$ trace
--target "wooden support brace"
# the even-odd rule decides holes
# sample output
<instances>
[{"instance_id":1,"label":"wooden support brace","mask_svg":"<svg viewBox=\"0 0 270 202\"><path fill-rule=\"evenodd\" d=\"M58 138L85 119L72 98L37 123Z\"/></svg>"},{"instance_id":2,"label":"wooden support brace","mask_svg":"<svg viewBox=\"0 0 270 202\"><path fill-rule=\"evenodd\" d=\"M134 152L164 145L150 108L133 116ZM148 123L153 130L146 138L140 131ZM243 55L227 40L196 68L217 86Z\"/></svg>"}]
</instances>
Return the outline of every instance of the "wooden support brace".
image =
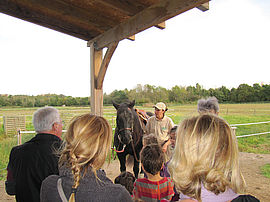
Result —
<instances>
[{"instance_id":1,"label":"wooden support brace","mask_svg":"<svg viewBox=\"0 0 270 202\"><path fill-rule=\"evenodd\" d=\"M197 7L198 9L204 12L208 10L209 10L209 2L205 2L207 3L204 3Z\"/></svg>"},{"instance_id":2,"label":"wooden support brace","mask_svg":"<svg viewBox=\"0 0 270 202\"><path fill-rule=\"evenodd\" d=\"M96 84L97 89L102 89L103 87L103 83L104 79L108 66L113 54L117 47L118 43L119 42L114 42L109 45L105 55L102 61L102 63L98 74L97 81L97 86Z\"/></svg>"}]
</instances>

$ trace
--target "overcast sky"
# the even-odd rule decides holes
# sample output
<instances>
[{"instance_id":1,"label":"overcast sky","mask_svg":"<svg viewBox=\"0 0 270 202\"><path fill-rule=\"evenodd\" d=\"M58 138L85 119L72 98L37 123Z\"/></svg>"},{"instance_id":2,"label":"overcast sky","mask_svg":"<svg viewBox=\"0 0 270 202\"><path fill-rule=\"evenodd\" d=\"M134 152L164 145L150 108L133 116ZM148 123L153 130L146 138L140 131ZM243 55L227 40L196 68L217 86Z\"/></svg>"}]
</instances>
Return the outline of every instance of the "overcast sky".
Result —
<instances>
[{"instance_id":1,"label":"overcast sky","mask_svg":"<svg viewBox=\"0 0 270 202\"><path fill-rule=\"evenodd\" d=\"M154 27L136 35L136 41L124 40L120 42L110 62L103 85L104 92L109 93L116 89L118 90L135 88L137 84L147 84L164 87L168 89L176 85L185 86L200 84L206 89L219 87L223 85L230 89L244 83L251 85L255 83L270 84L270 61L269 57L270 47L270 0L211 0L209 11L203 12L195 8L166 21L166 29L161 30ZM5 15L0 13L0 65L1 69L0 94L10 94L15 95L19 94L34 95L50 93L84 97L90 95L90 50L87 46L87 42L22 20Z\"/></svg>"}]
</instances>

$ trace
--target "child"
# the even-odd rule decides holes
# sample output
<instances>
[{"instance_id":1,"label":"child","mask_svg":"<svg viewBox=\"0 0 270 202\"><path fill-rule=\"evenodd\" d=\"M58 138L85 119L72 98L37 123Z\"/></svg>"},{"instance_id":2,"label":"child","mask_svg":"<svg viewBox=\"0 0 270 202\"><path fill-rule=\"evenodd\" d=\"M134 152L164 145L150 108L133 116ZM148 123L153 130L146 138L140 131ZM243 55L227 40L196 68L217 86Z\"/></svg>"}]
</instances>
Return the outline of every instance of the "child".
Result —
<instances>
[{"instance_id":1,"label":"child","mask_svg":"<svg viewBox=\"0 0 270 202\"><path fill-rule=\"evenodd\" d=\"M165 199L170 200L174 194L173 187L174 186L171 179L166 177L160 177L160 171L162 168L164 161L164 154L160 146L156 144L151 144L143 147L141 154L141 158L142 168L144 172L148 176L145 178L137 179L134 185L134 189L133 194L135 198L139 198L146 202L156 202Z\"/></svg>"},{"instance_id":2,"label":"child","mask_svg":"<svg viewBox=\"0 0 270 202\"><path fill-rule=\"evenodd\" d=\"M169 134L170 134L170 144L168 146L166 153L166 158L167 156L166 162L163 167L163 168L160 173L161 176L166 177L170 177L170 175L168 169L168 164L170 161L173 151L175 147L176 134L177 126L178 125L174 126L171 130ZM175 193L171 200L172 201L178 201L179 199L179 192L178 194L176 190L174 186L174 191Z\"/></svg>"},{"instance_id":3,"label":"child","mask_svg":"<svg viewBox=\"0 0 270 202\"><path fill-rule=\"evenodd\" d=\"M176 136L177 125L176 125L171 129L170 134L170 144L171 142L170 146L174 149L175 146Z\"/></svg>"},{"instance_id":4,"label":"child","mask_svg":"<svg viewBox=\"0 0 270 202\"><path fill-rule=\"evenodd\" d=\"M120 184L124 186L130 194L131 196L134 188L134 183L136 179L134 175L131 173L127 171L125 171L120 174L120 175L115 178L114 183L116 184Z\"/></svg>"},{"instance_id":5,"label":"child","mask_svg":"<svg viewBox=\"0 0 270 202\"><path fill-rule=\"evenodd\" d=\"M143 142L143 147L151 144L159 144L160 141L159 141L157 136L153 133L149 133L151 134L145 135L143 137L142 144Z\"/></svg>"}]
</instances>

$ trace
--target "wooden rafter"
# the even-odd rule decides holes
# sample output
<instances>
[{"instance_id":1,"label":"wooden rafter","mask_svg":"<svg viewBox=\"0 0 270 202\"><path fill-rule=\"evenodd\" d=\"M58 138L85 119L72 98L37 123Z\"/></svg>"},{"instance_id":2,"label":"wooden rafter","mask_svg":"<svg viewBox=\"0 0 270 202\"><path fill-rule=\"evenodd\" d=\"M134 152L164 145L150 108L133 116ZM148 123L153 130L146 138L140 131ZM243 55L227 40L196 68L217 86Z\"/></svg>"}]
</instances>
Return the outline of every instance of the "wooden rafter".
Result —
<instances>
[{"instance_id":1,"label":"wooden rafter","mask_svg":"<svg viewBox=\"0 0 270 202\"><path fill-rule=\"evenodd\" d=\"M116 26L93 39L87 43L95 43L95 48L100 49L109 46L107 45L113 42L117 42L129 37L130 36L142 31L148 28L163 22L177 15L195 7L197 7L204 3L208 2L210 0L188 0L184 1L174 0L161 0L160 2L149 7L132 17L128 20Z\"/></svg>"}]
</instances>

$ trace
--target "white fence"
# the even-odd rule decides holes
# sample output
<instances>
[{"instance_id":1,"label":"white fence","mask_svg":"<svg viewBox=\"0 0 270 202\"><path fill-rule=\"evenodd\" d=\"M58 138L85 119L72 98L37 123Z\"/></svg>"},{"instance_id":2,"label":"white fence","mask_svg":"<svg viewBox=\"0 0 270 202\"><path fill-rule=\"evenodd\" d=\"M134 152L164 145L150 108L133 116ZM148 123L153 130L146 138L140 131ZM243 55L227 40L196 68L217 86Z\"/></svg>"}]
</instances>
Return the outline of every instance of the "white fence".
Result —
<instances>
[{"instance_id":1,"label":"white fence","mask_svg":"<svg viewBox=\"0 0 270 202\"><path fill-rule=\"evenodd\" d=\"M260 122L252 123L236 124L232 124L230 125L234 131L237 129L237 126L241 126L252 125L261 124L265 124L270 123L270 121L265 121L267 122ZM245 135L237 136L237 138L247 137L261 135L265 134L269 134L270 132L263 132L259 133L249 134Z\"/></svg>"},{"instance_id":2,"label":"white fence","mask_svg":"<svg viewBox=\"0 0 270 202\"><path fill-rule=\"evenodd\" d=\"M250 123L238 124L232 124L230 125L232 128L235 134L236 134L235 131L236 133L237 126L252 125L261 124L265 124L270 123L270 121L267 121L263 122ZM22 142L22 134L35 134L35 131L24 131L18 130L17 135L18 140L17 143L19 146ZM250 134L238 136L236 137L239 138L245 137L256 136L260 135L269 134L270 132L270 130L269 132L265 132ZM63 133L67 132L65 131L67 130L63 130Z\"/></svg>"}]
</instances>

